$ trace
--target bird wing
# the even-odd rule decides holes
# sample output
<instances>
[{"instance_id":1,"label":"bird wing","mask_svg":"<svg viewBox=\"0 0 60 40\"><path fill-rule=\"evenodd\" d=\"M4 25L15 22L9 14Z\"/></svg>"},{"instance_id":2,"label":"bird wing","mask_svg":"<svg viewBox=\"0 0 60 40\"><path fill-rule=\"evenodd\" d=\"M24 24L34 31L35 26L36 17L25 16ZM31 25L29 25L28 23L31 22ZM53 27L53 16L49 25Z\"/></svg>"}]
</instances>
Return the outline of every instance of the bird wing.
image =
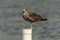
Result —
<instances>
[{"instance_id":1,"label":"bird wing","mask_svg":"<svg viewBox=\"0 0 60 40\"><path fill-rule=\"evenodd\" d=\"M40 20L40 15L38 15L35 13L30 13L29 15L29 19L33 20L31 21L36 21Z\"/></svg>"}]
</instances>

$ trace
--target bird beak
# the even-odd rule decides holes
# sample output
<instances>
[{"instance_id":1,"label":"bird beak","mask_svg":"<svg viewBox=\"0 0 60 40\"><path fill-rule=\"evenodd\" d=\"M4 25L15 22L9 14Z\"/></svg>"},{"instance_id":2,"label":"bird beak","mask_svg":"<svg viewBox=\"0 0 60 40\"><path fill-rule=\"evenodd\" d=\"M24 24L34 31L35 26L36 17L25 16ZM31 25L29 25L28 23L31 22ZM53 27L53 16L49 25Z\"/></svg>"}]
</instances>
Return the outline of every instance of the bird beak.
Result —
<instances>
[{"instance_id":1,"label":"bird beak","mask_svg":"<svg viewBox=\"0 0 60 40\"><path fill-rule=\"evenodd\" d=\"M24 13L24 11L21 12Z\"/></svg>"}]
</instances>

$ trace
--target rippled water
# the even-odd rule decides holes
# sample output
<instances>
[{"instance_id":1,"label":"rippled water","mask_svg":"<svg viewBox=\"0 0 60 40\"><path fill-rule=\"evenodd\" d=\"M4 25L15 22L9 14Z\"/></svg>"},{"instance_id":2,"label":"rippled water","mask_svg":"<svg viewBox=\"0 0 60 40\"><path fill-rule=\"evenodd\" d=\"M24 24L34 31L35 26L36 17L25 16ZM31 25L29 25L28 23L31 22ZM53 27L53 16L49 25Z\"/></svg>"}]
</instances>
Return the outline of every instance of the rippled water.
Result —
<instances>
[{"instance_id":1,"label":"rippled water","mask_svg":"<svg viewBox=\"0 0 60 40\"><path fill-rule=\"evenodd\" d=\"M0 40L22 40L22 29L26 27L26 29L29 25L30 27L30 24L28 22L24 21L22 17L22 13L21 13L23 8L28 8L30 11L35 12L40 15L45 17L48 18L48 21L43 22L39 22L33 23L33 40L60 40L60 0L0 0Z\"/></svg>"}]
</instances>

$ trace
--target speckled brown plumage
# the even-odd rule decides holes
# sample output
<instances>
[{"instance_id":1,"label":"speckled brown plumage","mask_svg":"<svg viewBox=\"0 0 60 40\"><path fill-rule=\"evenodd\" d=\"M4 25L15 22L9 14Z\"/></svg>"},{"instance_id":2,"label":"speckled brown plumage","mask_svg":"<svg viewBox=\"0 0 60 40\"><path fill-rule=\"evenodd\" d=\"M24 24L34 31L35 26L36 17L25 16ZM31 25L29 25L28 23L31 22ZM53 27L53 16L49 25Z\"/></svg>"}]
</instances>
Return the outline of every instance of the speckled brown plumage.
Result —
<instances>
[{"instance_id":1,"label":"speckled brown plumage","mask_svg":"<svg viewBox=\"0 0 60 40\"><path fill-rule=\"evenodd\" d=\"M46 21L47 19L48 18L44 18L41 16L36 14L36 13L28 11L30 10L24 9L23 9L22 14L23 18L27 21L31 23L39 21Z\"/></svg>"}]
</instances>

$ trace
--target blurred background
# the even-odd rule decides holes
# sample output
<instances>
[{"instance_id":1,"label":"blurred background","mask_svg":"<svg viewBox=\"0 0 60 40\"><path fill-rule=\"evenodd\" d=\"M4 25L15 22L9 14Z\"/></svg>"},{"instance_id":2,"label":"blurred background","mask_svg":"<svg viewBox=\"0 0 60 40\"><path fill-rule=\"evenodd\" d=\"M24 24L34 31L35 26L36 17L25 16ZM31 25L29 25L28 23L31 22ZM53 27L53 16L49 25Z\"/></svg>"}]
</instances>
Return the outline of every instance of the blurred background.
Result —
<instances>
[{"instance_id":1,"label":"blurred background","mask_svg":"<svg viewBox=\"0 0 60 40\"><path fill-rule=\"evenodd\" d=\"M30 26L30 24L28 22L24 21L22 17L22 13L21 13L24 7L25 8L26 8L33 12L35 12L40 15L44 17L48 18L48 21L43 22L39 22L33 23L33 40L60 40L60 0L0 0L0 40L22 40L22 29L26 27L26 28Z\"/></svg>"}]
</instances>

